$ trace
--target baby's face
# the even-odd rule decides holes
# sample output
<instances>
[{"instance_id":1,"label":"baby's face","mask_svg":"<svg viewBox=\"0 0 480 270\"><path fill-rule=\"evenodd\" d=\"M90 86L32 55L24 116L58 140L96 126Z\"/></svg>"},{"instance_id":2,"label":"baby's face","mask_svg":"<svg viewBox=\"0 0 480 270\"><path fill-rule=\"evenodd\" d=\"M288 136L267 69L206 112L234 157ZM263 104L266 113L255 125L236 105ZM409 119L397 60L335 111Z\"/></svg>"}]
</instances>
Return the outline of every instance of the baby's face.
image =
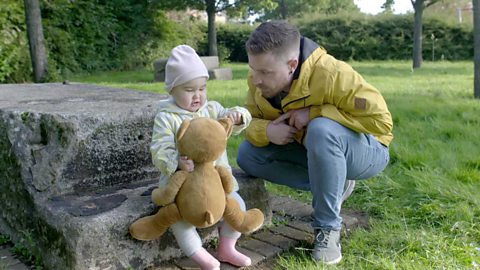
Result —
<instances>
[{"instance_id":1,"label":"baby's face","mask_svg":"<svg viewBox=\"0 0 480 270\"><path fill-rule=\"evenodd\" d=\"M206 85L207 79L204 77L198 77L200 78L193 79L183 84L176 86L172 89L171 93L178 107L191 112L195 112L204 105L207 99L207 89Z\"/></svg>"}]
</instances>

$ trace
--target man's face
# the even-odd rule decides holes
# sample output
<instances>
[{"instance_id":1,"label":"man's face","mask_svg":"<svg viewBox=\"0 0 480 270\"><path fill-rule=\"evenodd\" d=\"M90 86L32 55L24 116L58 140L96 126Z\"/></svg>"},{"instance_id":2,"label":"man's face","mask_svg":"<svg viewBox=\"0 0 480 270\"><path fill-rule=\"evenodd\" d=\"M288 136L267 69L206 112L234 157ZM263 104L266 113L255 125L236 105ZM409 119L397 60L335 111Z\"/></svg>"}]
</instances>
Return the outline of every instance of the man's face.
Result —
<instances>
[{"instance_id":1,"label":"man's face","mask_svg":"<svg viewBox=\"0 0 480 270\"><path fill-rule=\"evenodd\" d=\"M280 59L268 51L267 53L257 54L248 54L249 64L252 74L252 81L255 86L261 90L262 94L265 98L270 98L275 96L282 91L288 92L291 81L291 68L286 61Z\"/></svg>"}]
</instances>

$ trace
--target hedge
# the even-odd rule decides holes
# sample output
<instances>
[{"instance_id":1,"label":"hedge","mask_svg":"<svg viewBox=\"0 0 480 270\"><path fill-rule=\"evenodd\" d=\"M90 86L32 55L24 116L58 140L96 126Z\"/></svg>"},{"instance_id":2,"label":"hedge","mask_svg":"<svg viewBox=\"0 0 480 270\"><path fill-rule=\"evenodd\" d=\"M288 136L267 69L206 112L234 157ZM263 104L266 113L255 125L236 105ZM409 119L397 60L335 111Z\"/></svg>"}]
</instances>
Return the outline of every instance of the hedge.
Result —
<instances>
[{"instance_id":1,"label":"hedge","mask_svg":"<svg viewBox=\"0 0 480 270\"><path fill-rule=\"evenodd\" d=\"M70 73L79 72L93 72L107 70L128 70L139 68L150 67L155 59L168 56L170 49L179 44L188 44L196 48L201 55L207 55L207 30L206 23L182 16L174 20L167 17L165 12L152 6L149 1L123 0L99 1L41 0L42 17L48 53L50 80L67 79ZM302 34L316 41L335 57L342 60L411 60L413 41L413 15L356 16L336 15L295 22ZM15 0L6 0L0 7L0 13L7 15L0 18L0 83L22 82L30 80L31 72L23 8L23 2ZM448 23L435 19L424 18L423 29L423 59L428 60L473 60L473 28L468 26ZM217 25L218 50L221 61L244 62L248 61L244 45L255 26L230 23Z\"/></svg>"},{"instance_id":2,"label":"hedge","mask_svg":"<svg viewBox=\"0 0 480 270\"><path fill-rule=\"evenodd\" d=\"M338 59L345 60L407 60L412 58L413 36L413 15L391 15L389 16L369 16L350 18L343 16L331 16L304 23L297 24L301 34L315 41ZM453 61L473 59L473 28L462 25L452 25L434 18L425 18L423 24L423 57L427 60L449 60ZM254 27L242 25L219 26L217 39L218 43L226 46L230 53L228 60L236 62L244 62L248 60L245 52L244 45Z\"/></svg>"}]
</instances>

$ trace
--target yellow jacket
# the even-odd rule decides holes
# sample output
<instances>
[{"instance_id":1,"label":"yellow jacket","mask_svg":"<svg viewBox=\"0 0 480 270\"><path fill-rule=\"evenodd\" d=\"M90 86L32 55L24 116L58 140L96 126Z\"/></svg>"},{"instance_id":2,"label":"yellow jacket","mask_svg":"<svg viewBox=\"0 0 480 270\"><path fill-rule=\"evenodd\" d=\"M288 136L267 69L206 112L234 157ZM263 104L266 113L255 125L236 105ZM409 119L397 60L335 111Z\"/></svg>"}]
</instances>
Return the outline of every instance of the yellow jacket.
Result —
<instances>
[{"instance_id":1,"label":"yellow jacket","mask_svg":"<svg viewBox=\"0 0 480 270\"><path fill-rule=\"evenodd\" d=\"M246 106L253 118L251 123L246 130L246 138L254 145L259 147L268 145L269 141L266 131L268 123L277 118L283 113L296 109L310 107L310 119L325 117L333 120L355 131L374 135L382 144L388 146L393 138L392 130L393 126L392 118L384 99L377 89L368 83L347 63L337 60L314 42L306 38L302 38L301 45L300 61L299 66L300 72L295 76L288 94L281 102L281 110L274 108L267 99L262 96L260 89L256 88L252 82L252 74L248 75L248 84L249 88ZM305 134L305 129L297 133L295 138L301 144Z\"/></svg>"}]
</instances>

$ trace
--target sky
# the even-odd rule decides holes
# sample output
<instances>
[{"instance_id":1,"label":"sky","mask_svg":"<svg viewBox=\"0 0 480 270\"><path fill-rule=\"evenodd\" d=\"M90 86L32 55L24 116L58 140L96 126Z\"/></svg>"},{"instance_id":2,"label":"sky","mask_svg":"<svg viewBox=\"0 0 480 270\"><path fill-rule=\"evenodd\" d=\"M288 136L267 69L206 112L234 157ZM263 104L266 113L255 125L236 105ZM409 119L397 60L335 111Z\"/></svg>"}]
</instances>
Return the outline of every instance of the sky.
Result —
<instances>
[{"instance_id":1,"label":"sky","mask_svg":"<svg viewBox=\"0 0 480 270\"><path fill-rule=\"evenodd\" d=\"M354 3L359 7L362 12L370 14L376 14L382 11L381 5L382 6L385 2L385 0L354 0ZM395 3L393 7L393 10L395 14L403 14L409 11L413 11L413 6L412 8L411 0L394 0Z\"/></svg>"}]
</instances>

